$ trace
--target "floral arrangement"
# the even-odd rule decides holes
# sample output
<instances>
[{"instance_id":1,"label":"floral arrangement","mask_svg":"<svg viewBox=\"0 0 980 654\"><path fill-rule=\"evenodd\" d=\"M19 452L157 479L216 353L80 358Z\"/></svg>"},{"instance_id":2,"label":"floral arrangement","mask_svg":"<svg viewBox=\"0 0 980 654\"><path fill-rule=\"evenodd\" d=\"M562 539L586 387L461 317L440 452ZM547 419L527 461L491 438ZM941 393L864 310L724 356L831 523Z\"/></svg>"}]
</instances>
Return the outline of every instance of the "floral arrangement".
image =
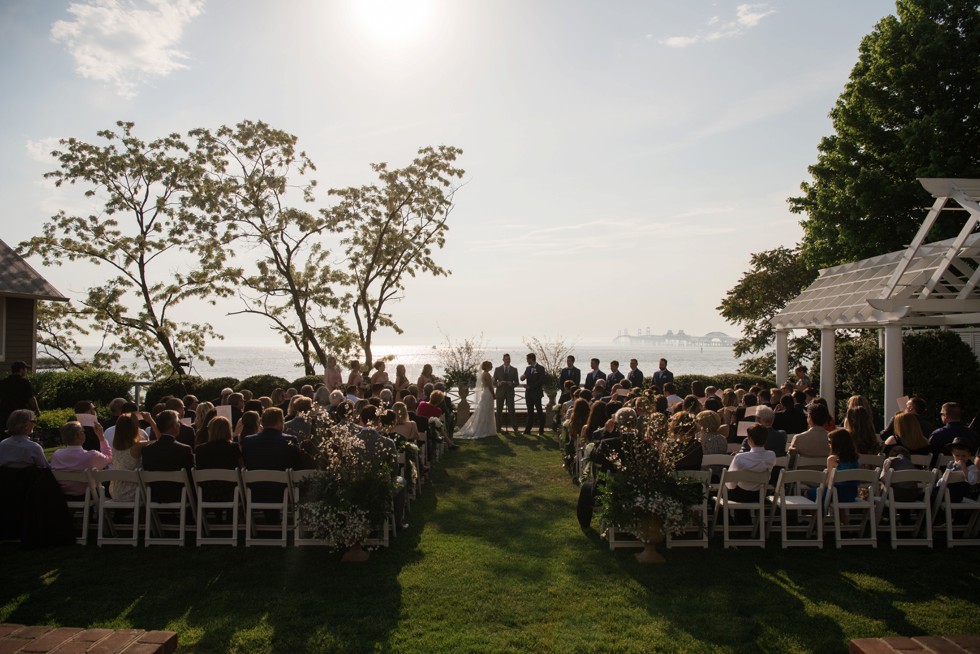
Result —
<instances>
[{"instance_id":1,"label":"floral arrangement","mask_svg":"<svg viewBox=\"0 0 980 654\"><path fill-rule=\"evenodd\" d=\"M692 509L703 501L703 485L699 482L676 476L676 463L682 456L685 444L668 436L668 419L663 414L653 413L645 417L645 429L642 434L635 430L622 430L622 447L619 455L611 459L612 469L601 474L599 516L606 523L628 532L637 533L642 519L651 515L661 518L665 533L679 534L692 518Z\"/></svg>"},{"instance_id":2,"label":"floral arrangement","mask_svg":"<svg viewBox=\"0 0 980 654\"><path fill-rule=\"evenodd\" d=\"M357 436L357 425L335 423L324 408L317 406L307 415L311 425L311 452L317 464L317 473L303 480L300 485L300 520L303 527L311 532L314 538L324 540L335 549L346 549L360 544L374 526L382 523L391 505L393 488L391 471L389 465L378 461L368 452L363 440Z\"/></svg>"},{"instance_id":3,"label":"floral arrangement","mask_svg":"<svg viewBox=\"0 0 980 654\"><path fill-rule=\"evenodd\" d=\"M455 343L448 335L444 335L447 343L440 349L438 355L443 368L445 377L444 382L450 387L460 385L475 389L477 378L477 371L485 356L483 338L482 334L477 338L467 338Z\"/></svg>"}]
</instances>

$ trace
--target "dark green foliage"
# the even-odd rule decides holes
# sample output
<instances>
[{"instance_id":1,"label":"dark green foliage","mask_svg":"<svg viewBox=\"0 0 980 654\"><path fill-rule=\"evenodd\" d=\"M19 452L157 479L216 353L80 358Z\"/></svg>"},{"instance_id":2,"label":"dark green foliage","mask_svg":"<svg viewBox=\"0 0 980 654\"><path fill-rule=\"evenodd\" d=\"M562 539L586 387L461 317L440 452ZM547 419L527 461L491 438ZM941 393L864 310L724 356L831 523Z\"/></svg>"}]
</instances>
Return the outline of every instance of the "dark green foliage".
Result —
<instances>
[{"instance_id":1,"label":"dark green foliage","mask_svg":"<svg viewBox=\"0 0 980 654\"><path fill-rule=\"evenodd\" d=\"M711 376L687 374L683 375L675 375L674 382L677 388L677 394L683 397L691 392L692 382L699 380L707 386L714 386L720 389L734 388L736 384L741 384L747 389L756 384L771 388L774 384L774 379L770 377L738 373L731 373Z\"/></svg>"},{"instance_id":2,"label":"dark green foliage","mask_svg":"<svg viewBox=\"0 0 980 654\"><path fill-rule=\"evenodd\" d=\"M180 378L174 376L154 382L146 388L142 401L143 406L152 407L167 395L181 398L188 394L197 395L197 390L203 382L202 378L194 376L184 376ZM203 400L208 398L198 398Z\"/></svg>"},{"instance_id":3,"label":"dark green foliage","mask_svg":"<svg viewBox=\"0 0 980 654\"><path fill-rule=\"evenodd\" d=\"M235 386L236 391L247 390L251 390L256 398L263 396L269 396L275 388L280 388L284 389L289 386L289 382L284 378L273 375L254 375L245 379Z\"/></svg>"},{"instance_id":4,"label":"dark green foliage","mask_svg":"<svg viewBox=\"0 0 980 654\"><path fill-rule=\"evenodd\" d=\"M34 386L37 399L41 409L71 408L80 400L90 400L99 405L105 405L117 397L132 397L132 382L129 377L112 371L91 369L85 370L76 369L67 371L46 371L29 375L29 379Z\"/></svg>"},{"instance_id":5,"label":"dark green foliage","mask_svg":"<svg viewBox=\"0 0 980 654\"><path fill-rule=\"evenodd\" d=\"M289 386L296 388L298 390L304 385L311 385L315 388L324 383L324 379L323 376L315 375L308 375L295 379Z\"/></svg>"},{"instance_id":6,"label":"dark green foliage","mask_svg":"<svg viewBox=\"0 0 980 654\"><path fill-rule=\"evenodd\" d=\"M239 383L239 379L232 377L218 377L220 378L206 379L202 380L193 392L197 396L200 401L212 401L220 396L221 391L225 388L236 388Z\"/></svg>"},{"instance_id":7,"label":"dark green foliage","mask_svg":"<svg viewBox=\"0 0 980 654\"><path fill-rule=\"evenodd\" d=\"M73 408L55 409L43 410L37 419L35 427L37 431L48 432L56 432L66 423L75 419L75 412Z\"/></svg>"},{"instance_id":8,"label":"dark green foliage","mask_svg":"<svg viewBox=\"0 0 980 654\"><path fill-rule=\"evenodd\" d=\"M966 422L980 410L980 364L969 346L955 332L939 330L907 332L903 338L904 348L904 389L907 396L918 395L925 399L927 406L927 416L938 424L941 404L955 400L961 405Z\"/></svg>"},{"instance_id":9,"label":"dark green foliage","mask_svg":"<svg viewBox=\"0 0 980 654\"><path fill-rule=\"evenodd\" d=\"M924 217L923 207L932 200L915 179L919 177L980 177L980 86L976 82L980 65L980 10L975 0L899 0L895 16L886 16L861 43L858 61L843 92L830 113L835 134L821 139L817 163L809 168L813 181L802 183L803 196L788 199L792 211L805 214L802 247L804 262L815 269L902 249L915 234ZM930 241L951 236L959 226L940 221Z\"/></svg>"},{"instance_id":10,"label":"dark green foliage","mask_svg":"<svg viewBox=\"0 0 980 654\"><path fill-rule=\"evenodd\" d=\"M883 402L884 386L884 363L883 350L879 349L878 330L867 330L853 334L838 332L835 341L836 373L836 389L837 405L835 414L838 422L842 423L845 416L848 399L853 395L861 395L867 398L872 406L876 424L881 424L884 414ZM819 379L819 361L811 371L811 378L816 384Z\"/></svg>"}]
</instances>

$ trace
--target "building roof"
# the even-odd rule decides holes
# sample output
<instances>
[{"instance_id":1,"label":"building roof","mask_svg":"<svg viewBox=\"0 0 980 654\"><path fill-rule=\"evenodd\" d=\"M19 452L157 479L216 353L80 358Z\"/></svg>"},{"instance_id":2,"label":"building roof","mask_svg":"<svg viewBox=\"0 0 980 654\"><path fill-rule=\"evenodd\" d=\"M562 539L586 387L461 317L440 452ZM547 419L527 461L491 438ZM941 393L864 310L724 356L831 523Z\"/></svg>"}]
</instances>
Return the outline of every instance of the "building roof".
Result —
<instances>
[{"instance_id":1,"label":"building roof","mask_svg":"<svg viewBox=\"0 0 980 654\"><path fill-rule=\"evenodd\" d=\"M59 291L37 272L20 256L4 242L0 240L0 296L55 301L69 301Z\"/></svg>"},{"instance_id":2,"label":"building roof","mask_svg":"<svg viewBox=\"0 0 980 654\"><path fill-rule=\"evenodd\" d=\"M908 249L821 270L817 279L769 322L777 329L878 327L887 324L940 326L980 323L980 234L972 233L980 220L980 179L921 179L919 183L937 199ZM966 211L968 217L957 237L928 244L924 241L942 211L955 208ZM960 207L946 207L953 199Z\"/></svg>"}]
</instances>

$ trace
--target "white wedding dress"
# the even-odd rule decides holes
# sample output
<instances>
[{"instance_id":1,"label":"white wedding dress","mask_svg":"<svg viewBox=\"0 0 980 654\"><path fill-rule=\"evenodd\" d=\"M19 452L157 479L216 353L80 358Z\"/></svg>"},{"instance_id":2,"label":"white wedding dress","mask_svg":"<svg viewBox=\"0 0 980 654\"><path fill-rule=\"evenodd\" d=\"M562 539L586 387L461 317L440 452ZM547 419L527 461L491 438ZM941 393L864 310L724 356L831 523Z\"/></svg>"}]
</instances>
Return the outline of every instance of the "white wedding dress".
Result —
<instances>
[{"instance_id":1,"label":"white wedding dress","mask_svg":"<svg viewBox=\"0 0 980 654\"><path fill-rule=\"evenodd\" d=\"M482 387L476 390L473 404L475 408L466 423L453 435L453 439L476 439L497 435L494 400L492 388Z\"/></svg>"}]
</instances>

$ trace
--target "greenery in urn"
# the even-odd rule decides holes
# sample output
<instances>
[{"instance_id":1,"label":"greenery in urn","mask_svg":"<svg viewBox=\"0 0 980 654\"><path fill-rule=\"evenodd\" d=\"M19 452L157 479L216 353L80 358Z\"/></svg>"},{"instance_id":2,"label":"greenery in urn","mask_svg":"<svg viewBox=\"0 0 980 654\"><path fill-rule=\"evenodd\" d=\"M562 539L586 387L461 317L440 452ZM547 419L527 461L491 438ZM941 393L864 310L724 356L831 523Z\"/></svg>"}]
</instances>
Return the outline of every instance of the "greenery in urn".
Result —
<instances>
[{"instance_id":1,"label":"greenery in urn","mask_svg":"<svg viewBox=\"0 0 980 654\"><path fill-rule=\"evenodd\" d=\"M654 516L661 519L665 533L679 534L695 515L693 509L703 501L703 485L698 481L676 476L676 463L681 457L685 444L668 436L668 419L663 414L654 413L645 417L645 429L642 434L635 429L621 429L622 445L619 455L612 459L612 470L600 474L599 517L607 524L628 532L637 533L644 518Z\"/></svg>"},{"instance_id":2,"label":"greenery in urn","mask_svg":"<svg viewBox=\"0 0 980 654\"><path fill-rule=\"evenodd\" d=\"M468 388L475 388L479 366L485 358L483 335L472 338L466 338L461 341L453 341L448 335L444 334L445 344L439 351L438 356L444 371L444 380L447 386L464 386Z\"/></svg>"},{"instance_id":3,"label":"greenery in urn","mask_svg":"<svg viewBox=\"0 0 980 654\"><path fill-rule=\"evenodd\" d=\"M317 462L317 472L300 483L300 520L303 527L311 532L312 537L326 541L333 549L344 550L361 544L373 527L382 523L391 505L393 494L392 472L388 464L379 461L368 452L362 439L358 437L359 426L352 424L339 424L333 421L326 410L318 406L309 412L307 417L311 425L312 454Z\"/></svg>"}]
</instances>

